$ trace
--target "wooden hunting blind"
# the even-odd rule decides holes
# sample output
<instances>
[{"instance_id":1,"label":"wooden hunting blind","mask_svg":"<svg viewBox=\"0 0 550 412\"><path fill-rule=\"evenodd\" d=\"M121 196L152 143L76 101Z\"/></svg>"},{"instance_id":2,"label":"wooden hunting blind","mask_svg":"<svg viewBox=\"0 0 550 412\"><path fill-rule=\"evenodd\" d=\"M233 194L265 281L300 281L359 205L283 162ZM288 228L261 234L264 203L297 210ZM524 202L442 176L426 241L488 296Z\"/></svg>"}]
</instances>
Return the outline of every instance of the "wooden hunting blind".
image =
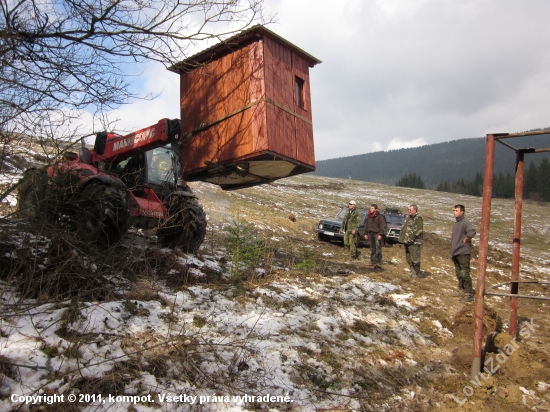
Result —
<instances>
[{"instance_id":1,"label":"wooden hunting blind","mask_svg":"<svg viewBox=\"0 0 550 412\"><path fill-rule=\"evenodd\" d=\"M201 180L220 185L224 189L234 189L251 186L298 174L315 170L314 148L310 91L309 69L320 61L264 27L255 26L169 68L180 75L181 133L181 158L183 178L189 181Z\"/></svg>"}]
</instances>

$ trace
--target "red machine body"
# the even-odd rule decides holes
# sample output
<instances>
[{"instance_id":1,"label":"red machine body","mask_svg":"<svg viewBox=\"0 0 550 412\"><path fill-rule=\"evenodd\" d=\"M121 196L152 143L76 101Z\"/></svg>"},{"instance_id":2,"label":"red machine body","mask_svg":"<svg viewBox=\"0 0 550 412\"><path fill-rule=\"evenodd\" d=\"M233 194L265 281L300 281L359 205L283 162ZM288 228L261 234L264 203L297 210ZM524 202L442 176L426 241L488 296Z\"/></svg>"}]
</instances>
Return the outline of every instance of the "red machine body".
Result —
<instances>
[{"instance_id":1,"label":"red machine body","mask_svg":"<svg viewBox=\"0 0 550 412\"><path fill-rule=\"evenodd\" d=\"M153 149L166 146L177 141L180 128L178 119L172 120L165 118L150 126L125 135L103 132L97 134L93 150L82 148L81 153L67 152L64 160L48 167L47 174L53 180L59 173L70 173L79 177L78 187L82 187L93 179L98 179L105 183L128 189L120 180L120 175L114 172L119 164L133 156L141 155ZM128 200L131 219L140 218L160 220L165 220L168 216L167 204L161 200L153 188L144 185L130 190Z\"/></svg>"},{"instance_id":2,"label":"red machine body","mask_svg":"<svg viewBox=\"0 0 550 412\"><path fill-rule=\"evenodd\" d=\"M103 132L97 134L93 150L82 146L80 153L66 152L63 160L43 169L28 169L20 183L18 193L18 212L20 217L50 221L76 231L82 240L107 245L115 243L122 238L130 226L145 229L155 229L159 243L164 247L178 247L190 253L196 253L206 234L206 214L187 184L179 179L181 148L178 142L180 134L180 120L162 119L155 124L123 136L118 134Z\"/></svg>"},{"instance_id":3,"label":"red machine body","mask_svg":"<svg viewBox=\"0 0 550 412\"><path fill-rule=\"evenodd\" d=\"M158 147L166 146L178 139L180 130L179 119L172 120L164 118L155 124L128 134L124 135L102 132L97 135L94 149L89 151L91 164L96 165L100 162L108 162L116 164L134 155L142 153Z\"/></svg>"}]
</instances>

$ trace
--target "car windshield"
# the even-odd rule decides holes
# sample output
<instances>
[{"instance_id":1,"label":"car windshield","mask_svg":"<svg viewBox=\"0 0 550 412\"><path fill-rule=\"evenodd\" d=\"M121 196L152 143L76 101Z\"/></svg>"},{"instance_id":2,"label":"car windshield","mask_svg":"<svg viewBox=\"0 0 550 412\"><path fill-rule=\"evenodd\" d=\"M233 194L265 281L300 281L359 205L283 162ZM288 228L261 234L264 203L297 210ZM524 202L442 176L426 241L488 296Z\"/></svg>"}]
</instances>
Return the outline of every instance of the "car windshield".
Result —
<instances>
[{"instance_id":1,"label":"car windshield","mask_svg":"<svg viewBox=\"0 0 550 412\"><path fill-rule=\"evenodd\" d=\"M385 215L386 222L389 224L398 224L403 225L406 219L406 217L401 215Z\"/></svg>"}]
</instances>

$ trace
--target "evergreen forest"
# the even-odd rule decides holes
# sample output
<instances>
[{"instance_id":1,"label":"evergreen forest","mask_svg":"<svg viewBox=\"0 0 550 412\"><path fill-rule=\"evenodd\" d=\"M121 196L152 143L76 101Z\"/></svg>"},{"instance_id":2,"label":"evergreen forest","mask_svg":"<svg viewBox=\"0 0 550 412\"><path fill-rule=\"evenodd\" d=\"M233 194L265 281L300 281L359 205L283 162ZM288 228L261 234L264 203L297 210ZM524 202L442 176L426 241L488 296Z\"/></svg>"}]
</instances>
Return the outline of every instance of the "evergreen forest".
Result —
<instances>
[{"instance_id":1,"label":"evergreen forest","mask_svg":"<svg viewBox=\"0 0 550 412\"><path fill-rule=\"evenodd\" d=\"M402 177L396 184L396 186L407 187L415 188L424 189L426 188L424 182L420 176L416 175L416 173L412 173Z\"/></svg>"},{"instance_id":2,"label":"evergreen forest","mask_svg":"<svg viewBox=\"0 0 550 412\"><path fill-rule=\"evenodd\" d=\"M525 169L524 177L523 198L526 199L550 201L550 161L545 157L538 166L532 161L527 169ZM436 190L440 191L464 194L476 196L481 196L483 189L483 176L481 172L478 172L473 180L469 181L462 179L451 183L447 182L442 182L436 186ZM510 173L505 174L501 172L493 177L493 187L492 196L499 198L515 198L515 175Z\"/></svg>"}]
</instances>

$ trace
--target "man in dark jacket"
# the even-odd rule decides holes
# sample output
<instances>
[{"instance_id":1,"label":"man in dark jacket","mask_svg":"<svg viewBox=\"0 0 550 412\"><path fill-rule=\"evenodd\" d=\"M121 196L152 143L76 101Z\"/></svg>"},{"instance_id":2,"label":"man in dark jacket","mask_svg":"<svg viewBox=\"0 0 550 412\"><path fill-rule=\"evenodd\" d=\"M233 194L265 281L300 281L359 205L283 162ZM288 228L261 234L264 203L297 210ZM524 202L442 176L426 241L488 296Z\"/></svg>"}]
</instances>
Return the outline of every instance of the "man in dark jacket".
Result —
<instances>
[{"instance_id":1,"label":"man in dark jacket","mask_svg":"<svg viewBox=\"0 0 550 412\"><path fill-rule=\"evenodd\" d=\"M369 241L371 252L371 263L376 267L382 262L382 251L381 247L386 224L384 216L379 213L377 204L371 204L364 228L364 238Z\"/></svg>"},{"instance_id":2,"label":"man in dark jacket","mask_svg":"<svg viewBox=\"0 0 550 412\"><path fill-rule=\"evenodd\" d=\"M344 233L344 243L345 247L349 247L350 253L350 260L354 260L357 259L357 252L358 230L361 223L361 217L360 213L356 208L356 203L353 199L349 203L349 209L344 218L342 224L340 231Z\"/></svg>"},{"instance_id":3,"label":"man in dark jacket","mask_svg":"<svg viewBox=\"0 0 550 412\"><path fill-rule=\"evenodd\" d=\"M421 277L420 270L421 246L423 243L423 219L418 214L418 207L413 204L408 207L408 216L401 230L399 238L399 242L403 244L405 249L406 260L410 267L412 277Z\"/></svg>"},{"instance_id":4,"label":"man in dark jacket","mask_svg":"<svg viewBox=\"0 0 550 412\"><path fill-rule=\"evenodd\" d=\"M474 293L472 285L472 279L470 275L470 256L472 251L471 240L476 234L472 224L464 217L465 209L463 205L459 204L454 206L454 216L456 220L452 230L452 259L455 267L455 271L458 282L458 292L454 296L462 296L461 301L466 302L472 302Z\"/></svg>"}]
</instances>

